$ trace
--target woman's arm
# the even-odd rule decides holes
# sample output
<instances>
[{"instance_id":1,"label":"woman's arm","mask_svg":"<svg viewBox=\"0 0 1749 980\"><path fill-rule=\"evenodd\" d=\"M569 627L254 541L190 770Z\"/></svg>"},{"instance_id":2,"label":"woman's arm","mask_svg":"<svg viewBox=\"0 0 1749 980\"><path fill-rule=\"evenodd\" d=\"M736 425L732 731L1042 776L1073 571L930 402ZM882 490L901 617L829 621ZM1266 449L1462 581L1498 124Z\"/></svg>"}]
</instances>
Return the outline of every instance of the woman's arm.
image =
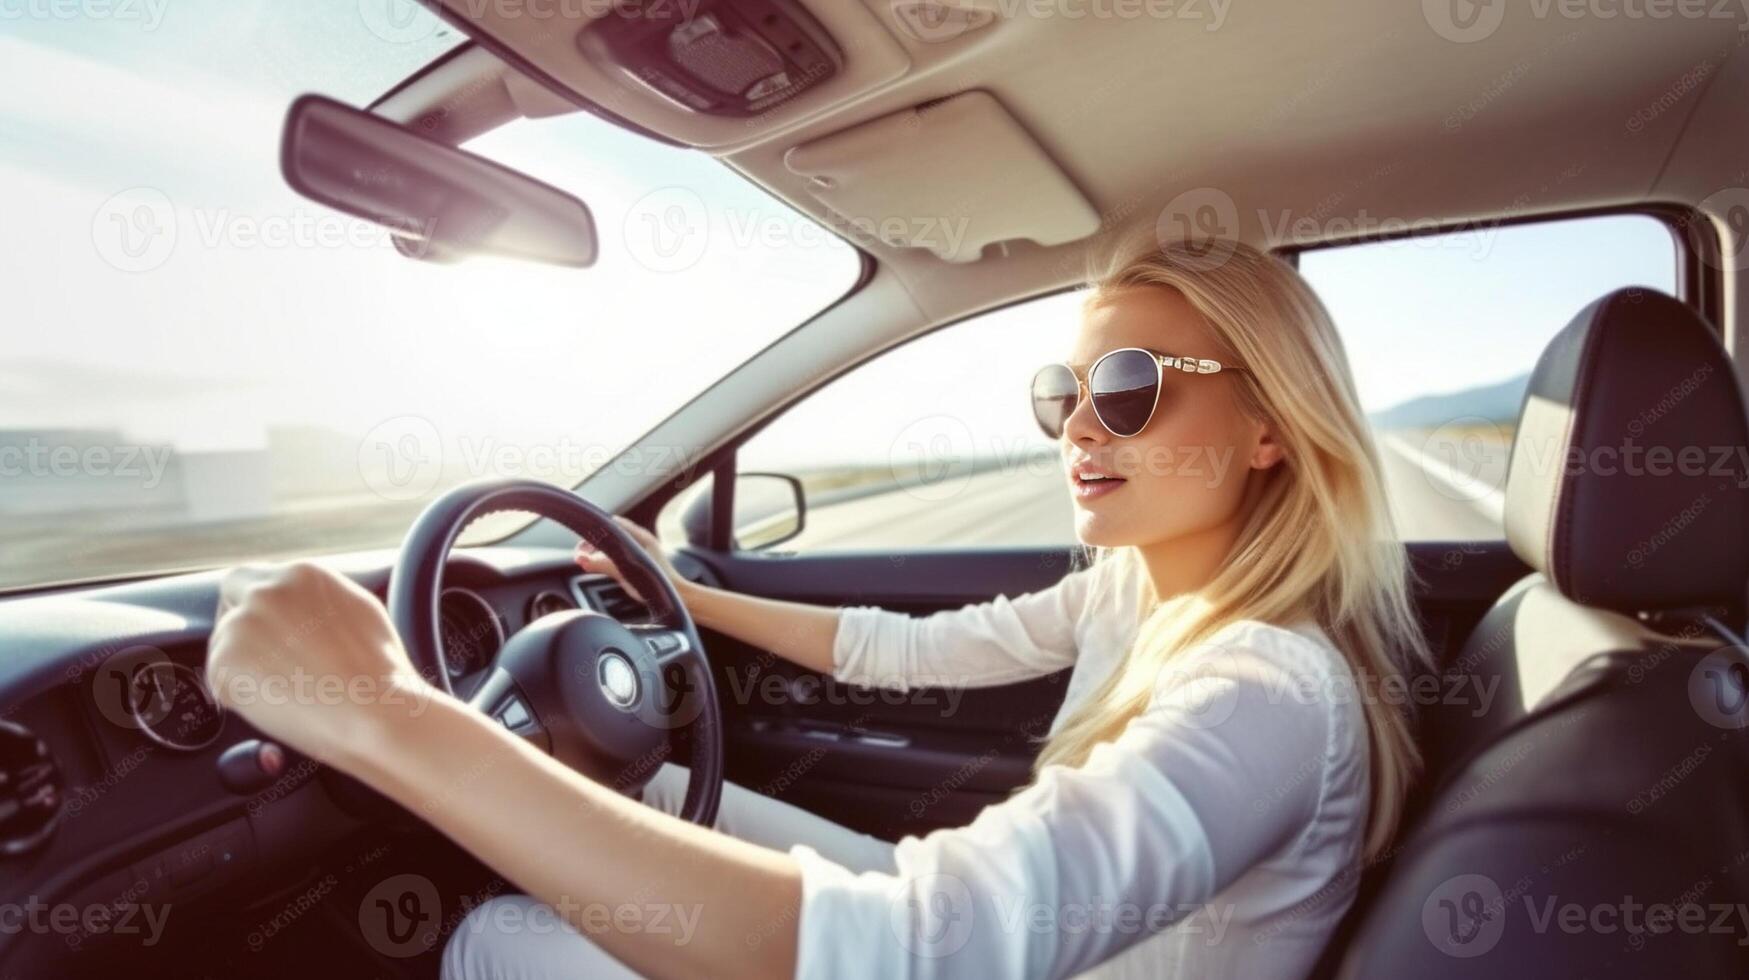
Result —
<instances>
[{"instance_id":1,"label":"woman's arm","mask_svg":"<svg viewBox=\"0 0 1749 980\"><path fill-rule=\"evenodd\" d=\"M654 811L578 774L426 681L413 668L380 603L351 581L311 564L234 570L224 581L208 662L208 680L218 698L267 735L361 779L421 817L535 897L547 903L617 958L647 976L793 976L801 880L795 859ZM664 906L697 923L690 932L620 929L601 912L639 901Z\"/></svg>"},{"instance_id":2,"label":"woman's arm","mask_svg":"<svg viewBox=\"0 0 1749 980\"><path fill-rule=\"evenodd\" d=\"M1072 573L1051 587L1010 600L1006 596L921 618L867 606L838 609L755 597L693 583L678 574L667 561L659 541L647 530L619 517L619 522L660 564L697 623L837 679L866 686L899 689L927 686L968 687L1000 685L1048 674L1072 665L1076 655L1075 624L1083 613L1091 572ZM608 557L580 542L576 558L584 570L613 576L635 593Z\"/></svg>"},{"instance_id":3,"label":"woman's arm","mask_svg":"<svg viewBox=\"0 0 1749 980\"><path fill-rule=\"evenodd\" d=\"M661 544L651 532L624 518L615 519L645 550L667 576L697 625L720 632L820 673L834 673L834 644L839 625L839 609L749 596L696 583L679 574L668 560ZM611 558L579 541L575 557L583 570L612 576L635 597L639 597L634 587L623 578Z\"/></svg>"}]
</instances>

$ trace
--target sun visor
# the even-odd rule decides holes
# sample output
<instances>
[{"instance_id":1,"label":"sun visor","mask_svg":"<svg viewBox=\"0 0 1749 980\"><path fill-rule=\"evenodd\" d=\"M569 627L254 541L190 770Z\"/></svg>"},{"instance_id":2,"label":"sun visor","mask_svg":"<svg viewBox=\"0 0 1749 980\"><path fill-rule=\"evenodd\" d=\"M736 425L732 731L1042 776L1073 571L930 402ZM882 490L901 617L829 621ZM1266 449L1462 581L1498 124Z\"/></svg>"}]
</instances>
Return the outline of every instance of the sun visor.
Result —
<instances>
[{"instance_id":1,"label":"sun visor","mask_svg":"<svg viewBox=\"0 0 1749 980\"><path fill-rule=\"evenodd\" d=\"M893 246L923 248L950 262L974 262L987 244L1025 238L1047 247L1077 240L1096 232L1100 220L1094 207L1032 137L994 97L984 92L969 92L884 117L790 149L784 159L789 170L808 179L810 192L839 216L841 224Z\"/></svg>"}]
</instances>

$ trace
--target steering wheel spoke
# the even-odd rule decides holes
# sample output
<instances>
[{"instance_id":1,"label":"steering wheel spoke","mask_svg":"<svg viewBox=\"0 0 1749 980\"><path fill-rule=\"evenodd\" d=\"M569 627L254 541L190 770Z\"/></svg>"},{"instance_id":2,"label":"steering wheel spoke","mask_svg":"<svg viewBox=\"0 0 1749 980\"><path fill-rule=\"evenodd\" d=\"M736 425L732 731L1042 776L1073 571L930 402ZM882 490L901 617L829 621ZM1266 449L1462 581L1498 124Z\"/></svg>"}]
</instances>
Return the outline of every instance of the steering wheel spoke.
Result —
<instances>
[{"instance_id":1,"label":"steering wheel spoke","mask_svg":"<svg viewBox=\"0 0 1749 980\"><path fill-rule=\"evenodd\" d=\"M535 744L544 751L550 751L550 744L546 733L526 696L522 693L513 676L505 669L495 666L474 690L468 702L474 709L499 722L503 727Z\"/></svg>"}]
</instances>

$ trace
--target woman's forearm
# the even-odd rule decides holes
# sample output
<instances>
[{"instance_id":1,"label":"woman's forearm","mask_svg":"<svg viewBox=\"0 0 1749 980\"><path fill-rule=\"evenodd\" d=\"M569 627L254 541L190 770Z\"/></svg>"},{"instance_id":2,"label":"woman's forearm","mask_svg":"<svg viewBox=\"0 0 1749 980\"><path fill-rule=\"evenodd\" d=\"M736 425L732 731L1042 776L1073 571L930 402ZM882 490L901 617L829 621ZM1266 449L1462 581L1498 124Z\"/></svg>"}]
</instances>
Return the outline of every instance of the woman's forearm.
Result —
<instances>
[{"instance_id":1,"label":"woman's forearm","mask_svg":"<svg viewBox=\"0 0 1749 980\"><path fill-rule=\"evenodd\" d=\"M617 958L641 974L654 977L728 976L787 977L794 974L801 893L800 871L788 856L719 834L650 809L576 773L450 696L435 693L428 709L420 712L384 707L380 726L338 765L389 795L561 915Z\"/></svg>"},{"instance_id":2,"label":"woman's forearm","mask_svg":"<svg viewBox=\"0 0 1749 980\"><path fill-rule=\"evenodd\" d=\"M839 612L836 608L755 597L685 581L679 593L697 623L782 657L809 669L828 674L833 672L833 649L839 622Z\"/></svg>"}]
</instances>

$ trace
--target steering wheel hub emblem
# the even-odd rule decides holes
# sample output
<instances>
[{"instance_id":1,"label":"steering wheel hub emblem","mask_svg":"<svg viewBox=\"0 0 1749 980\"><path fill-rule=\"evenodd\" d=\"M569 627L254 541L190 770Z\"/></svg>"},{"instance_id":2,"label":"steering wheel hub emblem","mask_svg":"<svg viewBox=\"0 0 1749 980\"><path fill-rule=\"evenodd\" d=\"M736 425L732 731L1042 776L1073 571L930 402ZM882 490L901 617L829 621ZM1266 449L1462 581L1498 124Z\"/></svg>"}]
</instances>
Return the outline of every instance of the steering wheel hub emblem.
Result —
<instances>
[{"instance_id":1,"label":"steering wheel hub emblem","mask_svg":"<svg viewBox=\"0 0 1749 980\"><path fill-rule=\"evenodd\" d=\"M597 663L598 680L604 694L610 703L622 709L629 709L637 702L639 693L639 680L635 669L628 658L617 650L610 649L602 652Z\"/></svg>"}]
</instances>

